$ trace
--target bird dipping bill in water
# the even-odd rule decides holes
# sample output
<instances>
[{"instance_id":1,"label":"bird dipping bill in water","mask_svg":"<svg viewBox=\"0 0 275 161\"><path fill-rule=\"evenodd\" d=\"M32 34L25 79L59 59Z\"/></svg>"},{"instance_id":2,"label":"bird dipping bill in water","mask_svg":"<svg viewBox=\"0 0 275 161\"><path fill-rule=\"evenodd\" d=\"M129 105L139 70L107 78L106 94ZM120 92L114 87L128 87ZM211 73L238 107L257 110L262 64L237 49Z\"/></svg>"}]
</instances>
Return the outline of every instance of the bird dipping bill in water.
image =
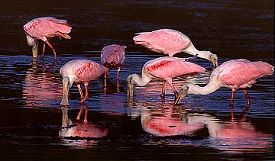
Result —
<instances>
[{"instance_id":1,"label":"bird dipping bill in water","mask_svg":"<svg viewBox=\"0 0 275 161\"><path fill-rule=\"evenodd\" d=\"M172 83L172 78L173 78L184 75L204 72L205 70L204 68L196 64L189 62L185 61L187 60L183 58L171 57L161 57L149 61L145 63L142 69L142 74L141 78L140 76L136 74L132 74L128 76L127 80L128 84L128 99L132 99L134 92L134 85L143 86L147 85L152 79L154 77L160 78L164 81L163 83L162 92L161 96L163 97L165 92L164 90L166 82L167 83L168 83L174 91L175 97L178 95L176 90Z\"/></svg>"},{"instance_id":2,"label":"bird dipping bill in water","mask_svg":"<svg viewBox=\"0 0 275 161\"><path fill-rule=\"evenodd\" d=\"M32 47L33 57L38 57L38 40L42 40L44 42L43 46L42 55L41 53L42 58L43 58L45 50L45 44L47 44L52 50L54 54L54 59L56 59L56 53L55 49L51 43L49 41L50 38L58 36L60 38L70 39L72 38L68 35L71 31L72 27L68 24L66 20L58 19L57 19L53 17L39 17L41 18L36 18L30 21L23 26L24 30L25 31L28 45Z\"/></svg>"},{"instance_id":3,"label":"bird dipping bill in water","mask_svg":"<svg viewBox=\"0 0 275 161\"><path fill-rule=\"evenodd\" d=\"M72 85L74 82L77 86L81 97L81 103L83 103L88 97L88 87L89 81L97 79L99 77L104 74L108 72L108 68L107 68L102 65L90 60L83 59L80 59L76 60L72 60L63 65L60 69L60 73L61 73L63 80L63 99L62 97L61 105L69 105L68 97L69 91L69 89ZM85 97L82 91L81 86L82 82L85 86Z\"/></svg>"},{"instance_id":4,"label":"bird dipping bill in water","mask_svg":"<svg viewBox=\"0 0 275 161\"><path fill-rule=\"evenodd\" d=\"M143 46L153 51L160 53L167 54L167 55L172 56L178 53L182 52L202 58L208 60L212 63L214 67L218 66L218 59L217 55L212 53L209 51L200 51L196 49L190 39L184 34L176 30L170 29L158 29L160 30L155 30L151 32L145 32L137 33L137 35L132 39L136 42L135 43Z\"/></svg>"},{"instance_id":5,"label":"bird dipping bill in water","mask_svg":"<svg viewBox=\"0 0 275 161\"><path fill-rule=\"evenodd\" d=\"M237 89L241 89L245 95L247 100L247 104L250 105L250 98L247 89L251 87L255 83L257 79L268 75L272 75L274 71L274 67L266 62L258 61L252 62L248 60L244 59L238 59L234 60L230 60L224 63L219 66L211 73L209 82L206 86L202 87L192 84L193 83L184 84L180 90L179 95L174 104L178 104L182 98L183 98L188 94L206 95L216 91L217 90L222 87L226 87L232 90L230 105L234 105L234 99L235 93Z\"/></svg>"},{"instance_id":6,"label":"bird dipping bill in water","mask_svg":"<svg viewBox=\"0 0 275 161\"><path fill-rule=\"evenodd\" d=\"M121 68L121 67L124 63L125 59L125 52L126 46L116 45L118 44L113 44L104 47L101 52L101 60L102 64L108 68L116 68L117 70L117 79L119 79L119 72Z\"/></svg>"}]
</instances>

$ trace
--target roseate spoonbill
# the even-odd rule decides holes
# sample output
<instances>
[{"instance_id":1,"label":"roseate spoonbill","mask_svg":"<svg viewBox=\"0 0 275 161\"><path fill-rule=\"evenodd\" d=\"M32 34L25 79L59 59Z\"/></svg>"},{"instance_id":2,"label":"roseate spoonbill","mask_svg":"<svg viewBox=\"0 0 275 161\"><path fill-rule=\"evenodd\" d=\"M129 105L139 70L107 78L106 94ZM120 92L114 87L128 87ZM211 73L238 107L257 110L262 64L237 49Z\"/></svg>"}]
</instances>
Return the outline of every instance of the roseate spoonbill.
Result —
<instances>
[{"instance_id":1,"label":"roseate spoonbill","mask_svg":"<svg viewBox=\"0 0 275 161\"><path fill-rule=\"evenodd\" d=\"M247 104L250 105L250 98L247 89L251 87L255 82L256 84L256 79L263 77L263 76L272 75L274 71L274 67L266 62L258 61L252 62L248 60L244 59L235 59L237 60L232 60L225 62L219 66L211 73L209 82L206 86L202 87L192 84L193 83L184 84L179 92L179 95L174 104L178 104L180 100L188 94L206 95L216 91L220 88L223 87L231 88L232 92L230 104L233 105L234 103L234 99L235 93L237 89L241 89L245 95L247 100Z\"/></svg>"},{"instance_id":2,"label":"roseate spoonbill","mask_svg":"<svg viewBox=\"0 0 275 161\"><path fill-rule=\"evenodd\" d=\"M108 68L116 68L117 70L117 79L119 79L119 73L120 69L123 64L125 60L125 52L126 46L116 45L118 44L113 44L104 47L101 52L101 60L102 64ZM106 78L106 75L105 76Z\"/></svg>"},{"instance_id":3,"label":"roseate spoonbill","mask_svg":"<svg viewBox=\"0 0 275 161\"><path fill-rule=\"evenodd\" d=\"M57 36L60 38L70 39L72 38L68 35L71 31L72 27L68 24L66 20L58 19L57 19L53 17L39 17L41 18L36 18L30 21L23 26L24 30L25 31L28 45L32 47L33 57L38 57L38 41L39 39L43 41L44 42L43 46L43 50L41 55L43 59L45 48L45 44L47 44L52 50L54 54L54 59L56 59L56 52L54 47L53 46L49 41L50 38Z\"/></svg>"},{"instance_id":4,"label":"roseate spoonbill","mask_svg":"<svg viewBox=\"0 0 275 161\"><path fill-rule=\"evenodd\" d=\"M81 103L83 103L88 97L88 87L89 81L94 80L101 76L101 75L106 73L108 72L108 68L107 68L102 65L90 60L83 59L79 59L77 60L72 60L63 65L60 69L60 72L62 76L63 80L63 97L61 103L61 105L69 105L68 98L69 89L72 85L73 83L77 84L78 89L81 97ZM81 84L82 82L85 86L85 96L84 96L81 88Z\"/></svg>"},{"instance_id":5,"label":"roseate spoonbill","mask_svg":"<svg viewBox=\"0 0 275 161\"><path fill-rule=\"evenodd\" d=\"M170 56L172 56L178 53L183 52L187 53L188 54L195 55L198 57L209 60L213 65L214 67L218 66L218 59L217 55L212 53L209 51L200 51L196 49L190 39L184 34L176 30L170 29L158 29L160 30L155 30L151 32L145 32L137 33L137 35L133 39L135 43L143 46L150 49L151 50L160 53L166 54Z\"/></svg>"},{"instance_id":6,"label":"roseate spoonbill","mask_svg":"<svg viewBox=\"0 0 275 161\"><path fill-rule=\"evenodd\" d=\"M183 75L198 73L204 72L205 70L204 68L196 64L189 62L185 61L188 59L173 57L161 57L149 61L145 63L142 69L142 74L141 78L140 76L136 74L132 74L128 76L127 80L128 84L128 98L132 98L133 96L134 88L134 84L136 84L139 86L144 86L148 84L152 79L154 77L160 78L164 80L163 84L161 97L164 97L165 92L164 90L166 82L170 85L174 92L176 98L178 94L175 88L172 83L172 78L177 77Z\"/></svg>"}]
</instances>

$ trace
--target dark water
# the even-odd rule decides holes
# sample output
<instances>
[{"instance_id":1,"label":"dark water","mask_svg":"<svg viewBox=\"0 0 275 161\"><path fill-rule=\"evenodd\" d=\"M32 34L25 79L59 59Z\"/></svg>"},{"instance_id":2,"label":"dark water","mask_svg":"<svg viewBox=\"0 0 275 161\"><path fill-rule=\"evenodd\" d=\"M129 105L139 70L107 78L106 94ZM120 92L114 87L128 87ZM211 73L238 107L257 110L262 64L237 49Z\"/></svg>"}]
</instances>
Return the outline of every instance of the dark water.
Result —
<instances>
[{"instance_id":1,"label":"dark water","mask_svg":"<svg viewBox=\"0 0 275 161\"><path fill-rule=\"evenodd\" d=\"M260 1L138 1L58 1L49 3L48 1L4 1L0 2L1 13L0 18L0 90L0 160L274 160L274 76L262 78L250 89L251 105L248 109L245 105L245 96L240 92L236 93L234 113L230 109L229 104L231 93L229 89L223 88L212 94L205 96L199 96L191 95L185 98L180 105L176 106L172 104L174 98L169 86L165 100L159 98L161 81L156 80L145 87L136 87L134 101L128 104L126 94L127 88L126 79L129 74L136 73L140 74L143 64L149 60L160 56L134 44L132 38L136 32L147 31L162 28L172 28L183 32L190 37L197 48L212 51L218 54L220 63L233 58L241 58L266 61L274 65L274 1ZM113 43L127 45L127 52L126 63L122 69L119 83L115 79L116 71L112 69L105 87L102 79L94 81L89 85L89 93L90 97L83 106L79 102L79 94L75 86L71 89L69 109L62 109L59 105L62 93L62 84L59 68L69 60L80 58L89 58L95 61L100 62L99 52L103 46ZM71 40L51 40L58 53L56 66L52 64L52 53L47 48L44 63L39 59L33 62L31 55L31 50L27 45L22 27L27 21L40 16L52 16L67 19L73 27ZM193 77L181 77L174 80L177 89L185 81L191 80L202 84L206 83L211 73L211 63L197 58L194 62L207 68L206 73ZM81 121L75 120L80 109L84 109ZM83 116L87 108L88 124L83 124ZM67 138L64 136L79 136L79 134L88 138ZM188 57L184 53L178 57ZM66 129L61 127L67 125Z\"/></svg>"}]
</instances>

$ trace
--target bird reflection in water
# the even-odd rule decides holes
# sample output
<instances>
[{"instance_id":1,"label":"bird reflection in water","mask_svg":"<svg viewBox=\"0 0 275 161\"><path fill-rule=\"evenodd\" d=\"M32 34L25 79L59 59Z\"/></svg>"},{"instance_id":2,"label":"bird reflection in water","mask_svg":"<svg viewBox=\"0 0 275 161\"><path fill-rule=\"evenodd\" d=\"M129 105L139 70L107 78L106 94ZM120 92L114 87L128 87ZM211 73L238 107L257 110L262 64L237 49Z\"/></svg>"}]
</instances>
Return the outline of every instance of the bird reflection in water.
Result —
<instances>
[{"instance_id":1,"label":"bird reflection in water","mask_svg":"<svg viewBox=\"0 0 275 161\"><path fill-rule=\"evenodd\" d=\"M88 106L84 104L82 104L79 111L75 122L71 121L71 120L68 115L69 108L67 106L63 106L61 107L62 111L62 128L59 132L59 136L62 138L67 138L90 139L101 138L107 135L108 130L105 128L100 128L95 125L88 122ZM83 122L80 121L83 111L85 111L84 113L84 117Z\"/></svg>"},{"instance_id":2,"label":"bird reflection in water","mask_svg":"<svg viewBox=\"0 0 275 161\"><path fill-rule=\"evenodd\" d=\"M166 105L162 103L162 107L161 108L157 108L149 109L147 108L142 110L141 117L141 124L144 130L145 131L156 136L166 136L187 135L191 135L195 132L203 128L204 128L204 124L200 122L194 122L190 123L188 122L187 113L186 111L182 110L179 113L179 109L173 105L167 104Z\"/></svg>"},{"instance_id":3,"label":"bird reflection in water","mask_svg":"<svg viewBox=\"0 0 275 161\"><path fill-rule=\"evenodd\" d=\"M235 118L233 110L231 112L229 121L223 121L218 119L214 116L206 113L204 114L193 114L188 119L189 122L204 122L208 129L210 142L210 146L226 152L232 152L236 153L245 152L261 152L273 147L272 146L272 134L266 134L256 130L253 124L249 120L247 116L247 112L249 111L249 106L247 106L241 115L240 119ZM231 109L234 109L232 106Z\"/></svg>"},{"instance_id":4,"label":"bird reflection in water","mask_svg":"<svg viewBox=\"0 0 275 161\"><path fill-rule=\"evenodd\" d=\"M62 89L61 82L59 77L55 72L55 66L49 66L47 67L43 65L42 66L38 66L37 58L33 58L32 65L32 67L27 71L25 79L23 83L23 85L22 96L25 101L25 105L27 108L42 107L48 107L51 105L55 105L56 101L58 101L57 99L62 97Z\"/></svg>"}]
</instances>

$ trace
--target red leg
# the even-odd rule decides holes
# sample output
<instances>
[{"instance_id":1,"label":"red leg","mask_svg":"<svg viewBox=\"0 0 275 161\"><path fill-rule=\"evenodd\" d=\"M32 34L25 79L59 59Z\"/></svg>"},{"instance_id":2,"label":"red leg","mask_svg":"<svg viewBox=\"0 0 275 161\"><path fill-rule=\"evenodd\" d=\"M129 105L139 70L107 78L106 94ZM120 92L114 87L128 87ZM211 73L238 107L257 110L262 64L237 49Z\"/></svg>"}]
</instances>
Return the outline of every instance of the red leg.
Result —
<instances>
[{"instance_id":1,"label":"red leg","mask_svg":"<svg viewBox=\"0 0 275 161\"><path fill-rule=\"evenodd\" d=\"M235 89L232 89L232 92L230 104L232 106L234 106L234 98L236 91Z\"/></svg>"},{"instance_id":2,"label":"red leg","mask_svg":"<svg viewBox=\"0 0 275 161\"><path fill-rule=\"evenodd\" d=\"M83 93L81 88L81 84L77 84L77 87L79 91L81 99L83 99L84 95L83 97Z\"/></svg>"},{"instance_id":3,"label":"red leg","mask_svg":"<svg viewBox=\"0 0 275 161\"><path fill-rule=\"evenodd\" d=\"M176 89L172 83L169 83L169 84L171 87L173 91L175 96L175 101L177 99L178 95L178 93Z\"/></svg>"},{"instance_id":4,"label":"red leg","mask_svg":"<svg viewBox=\"0 0 275 161\"><path fill-rule=\"evenodd\" d=\"M49 41L45 41L45 42L52 50L54 54L54 59L56 59L56 52L54 46L53 48L53 44L52 46Z\"/></svg>"},{"instance_id":5,"label":"red leg","mask_svg":"<svg viewBox=\"0 0 275 161\"><path fill-rule=\"evenodd\" d=\"M83 103L88 97L88 83L84 83L85 87L85 95L83 99L81 99L81 103Z\"/></svg>"},{"instance_id":6,"label":"red leg","mask_svg":"<svg viewBox=\"0 0 275 161\"><path fill-rule=\"evenodd\" d=\"M83 123L86 124L88 123L88 118L87 120L88 113L88 109L89 108L85 107L85 113Z\"/></svg>"},{"instance_id":7,"label":"red leg","mask_svg":"<svg viewBox=\"0 0 275 161\"><path fill-rule=\"evenodd\" d=\"M165 89L166 81L163 81L162 88L162 92L160 96L160 97L164 98L162 97L165 97Z\"/></svg>"},{"instance_id":8,"label":"red leg","mask_svg":"<svg viewBox=\"0 0 275 161\"><path fill-rule=\"evenodd\" d=\"M246 97L248 107L250 104L250 97L248 92L249 91L244 89L242 90Z\"/></svg>"},{"instance_id":9,"label":"red leg","mask_svg":"<svg viewBox=\"0 0 275 161\"><path fill-rule=\"evenodd\" d=\"M81 116L83 112L83 108L81 107L76 118L76 120L80 120Z\"/></svg>"}]
</instances>

